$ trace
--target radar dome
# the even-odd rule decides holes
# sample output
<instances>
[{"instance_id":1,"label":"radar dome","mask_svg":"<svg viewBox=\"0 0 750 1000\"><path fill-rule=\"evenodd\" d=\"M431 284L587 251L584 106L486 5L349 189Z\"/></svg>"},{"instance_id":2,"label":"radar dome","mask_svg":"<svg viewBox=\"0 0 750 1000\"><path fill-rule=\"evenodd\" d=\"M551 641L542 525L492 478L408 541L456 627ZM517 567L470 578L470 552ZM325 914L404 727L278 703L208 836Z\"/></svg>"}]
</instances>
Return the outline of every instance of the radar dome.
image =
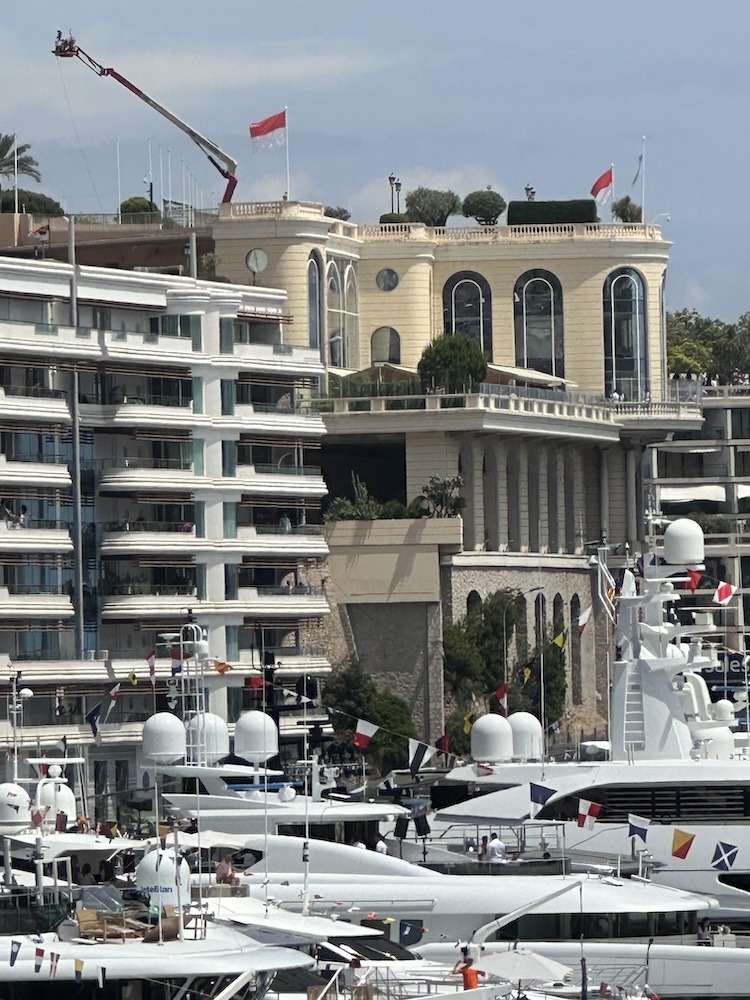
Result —
<instances>
[{"instance_id":1,"label":"radar dome","mask_svg":"<svg viewBox=\"0 0 750 1000\"><path fill-rule=\"evenodd\" d=\"M47 781L42 784L38 792L36 805L44 815L42 825L45 830L55 830L57 816L61 813L65 815L69 821L74 821L78 814L75 794L66 782L59 781Z\"/></svg>"},{"instance_id":2,"label":"radar dome","mask_svg":"<svg viewBox=\"0 0 750 1000\"><path fill-rule=\"evenodd\" d=\"M142 733L142 749L145 757L161 764L174 764L184 759L186 754L186 734L182 721L176 716L167 712L161 712L149 717L144 723Z\"/></svg>"},{"instance_id":3,"label":"radar dome","mask_svg":"<svg viewBox=\"0 0 750 1000\"><path fill-rule=\"evenodd\" d=\"M541 760L543 756L543 740L541 723L536 717L526 712L517 712L509 716L508 720L513 736L513 757L522 760Z\"/></svg>"},{"instance_id":4,"label":"radar dome","mask_svg":"<svg viewBox=\"0 0 750 1000\"><path fill-rule=\"evenodd\" d=\"M178 867L173 850L155 849L146 854L136 867L136 886L139 891L148 895L150 903L161 907L165 905L178 905L189 901L190 889L190 866L180 854ZM181 900L178 900L177 885L177 878L179 878Z\"/></svg>"},{"instance_id":5,"label":"radar dome","mask_svg":"<svg viewBox=\"0 0 750 1000\"><path fill-rule=\"evenodd\" d=\"M14 783L1 783L0 788L0 834L7 835L17 834L31 826L31 814L30 799L26 791L20 786Z\"/></svg>"},{"instance_id":6,"label":"radar dome","mask_svg":"<svg viewBox=\"0 0 750 1000\"><path fill-rule=\"evenodd\" d=\"M257 763L266 762L278 754L279 740L278 729L273 719L263 712L255 710L243 713L238 720L235 727L234 748L237 755Z\"/></svg>"},{"instance_id":7,"label":"radar dome","mask_svg":"<svg viewBox=\"0 0 750 1000\"><path fill-rule=\"evenodd\" d=\"M681 518L672 522L666 527L663 540L664 550L664 558L668 564L683 566L697 566L703 564L705 555L703 531L697 522L689 518Z\"/></svg>"},{"instance_id":8,"label":"radar dome","mask_svg":"<svg viewBox=\"0 0 750 1000\"><path fill-rule=\"evenodd\" d=\"M229 736L226 722L220 717L214 714L205 712L192 717L187 728L189 743L189 758L192 763L197 762L193 758L197 756L197 748L202 745L205 749L205 759L208 764L214 764L229 754Z\"/></svg>"},{"instance_id":9,"label":"radar dome","mask_svg":"<svg viewBox=\"0 0 750 1000\"><path fill-rule=\"evenodd\" d=\"M486 714L476 720L472 726L470 737L470 749L472 760L493 763L511 760L513 753L513 736L508 720L499 714Z\"/></svg>"}]
</instances>

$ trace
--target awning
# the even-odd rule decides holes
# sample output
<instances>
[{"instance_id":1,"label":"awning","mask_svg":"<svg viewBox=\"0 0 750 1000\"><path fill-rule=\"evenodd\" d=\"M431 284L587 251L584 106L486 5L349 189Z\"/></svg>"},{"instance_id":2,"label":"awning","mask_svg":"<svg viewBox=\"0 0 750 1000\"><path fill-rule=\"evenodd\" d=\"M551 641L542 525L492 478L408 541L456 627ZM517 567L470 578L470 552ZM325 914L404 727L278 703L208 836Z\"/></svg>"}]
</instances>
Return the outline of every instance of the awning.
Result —
<instances>
[{"instance_id":1,"label":"awning","mask_svg":"<svg viewBox=\"0 0 750 1000\"><path fill-rule=\"evenodd\" d=\"M678 503L686 503L692 501L726 502L726 491L724 486L713 484L696 484L681 486L661 486L660 495L661 502Z\"/></svg>"},{"instance_id":2,"label":"awning","mask_svg":"<svg viewBox=\"0 0 750 1000\"><path fill-rule=\"evenodd\" d=\"M737 484L737 495L738 499L744 499L750 497L750 484Z\"/></svg>"},{"instance_id":3,"label":"awning","mask_svg":"<svg viewBox=\"0 0 750 1000\"><path fill-rule=\"evenodd\" d=\"M570 380L533 369L490 363L487 366L487 373L484 380L489 383L498 383L502 384L509 379L535 386L553 386L557 387L568 386L574 387L578 384Z\"/></svg>"}]
</instances>

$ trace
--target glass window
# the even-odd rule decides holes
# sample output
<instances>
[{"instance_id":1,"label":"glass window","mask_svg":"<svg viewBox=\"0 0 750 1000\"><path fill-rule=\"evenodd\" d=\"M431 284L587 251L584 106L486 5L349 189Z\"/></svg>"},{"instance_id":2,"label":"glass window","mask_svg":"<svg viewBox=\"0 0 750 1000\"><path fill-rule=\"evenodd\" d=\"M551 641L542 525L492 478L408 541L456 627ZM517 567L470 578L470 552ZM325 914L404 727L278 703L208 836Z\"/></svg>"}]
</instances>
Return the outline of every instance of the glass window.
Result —
<instances>
[{"instance_id":1,"label":"glass window","mask_svg":"<svg viewBox=\"0 0 750 1000\"><path fill-rule=\"evenodd\" d=\"M330 262L327 271L327 325L328 347L328 363L335 367L344 367L344 336L342 312L342 299L341 280L338 265L334 262Z\"/></svg>"},{"instance_id":2,"label":"glass window","mask_svg":"<svg viewBox=\"0 0 750 1000\"><path fill-rule=\"evenodd\" d=\"M345 280L344 307L344 350L345 366L357 366L359 359L359 328L358 305L358 292L355 272L351 265L347 268Z\"/></svg>"},{"instance_id":3,"label":"glass window","mask_svg":"<svg viewBox=\"0 0 750 1000\"><path fill-rule=\"evenodd\" d=\"M395 289L398 285L399 281L399 277L396 271L390 268L383 268L376 274L376 284L379 289L387 292Z\"/></svg>"},{"instance_id":4,"label":"glass window","mask_svg":"<svg viewBox=\"0 0 750 1000\"><path fill-rule=\"evenodd\" d=\"M564 378L564 363L562 289L559 281L554 274L540 269L536 269L523 273L516 282L514 290L514 316L516 355L516 366L530 368Z\"/></svg>"},{"instance_id":5,"label":"glass window","mask_svg":"<svg viewBox=\"0 0 750 1000\"><path fill-rule=\"evenodd\" d=\"M399 365L401 361L400 346L400 336L395 329L388 327L380 327L373 332L371 339L371 363L386 362Z\"/></svg>"},{"instance_id":6,"label":"glass window","mask_svg":"<svg viewBox=\"0 0 750 1000\"><path fill-rule=\"evenodd\" d=\"M645 293L645 286L641 275L633 269L621 268L609 275L605 282L603 293L604 327L604 383L607 396L616 391L621 399L636 401L645 399L650 393L647 364L647 339Z\"/></svg>"},{"instance_id":7,"label":"glass window","mask_svg":"<svg viewBox=\"0 0 750 1000\"><path fill-rule=\"evenodd\" d=\"M462 271L450 276L443 289L444 332L449 335L460 334L470 337L479 344L488 360L492 358L492 333L491 294L489 284L483 276L471 271Z\"/></svg>"},{"instance_id":8,"label":"glass window","mask_svg":"<svg viewBox=\"0 0 750 1000\"><path fill-rule=\"evenodd\" d=\"M235 339L235 319L231 317L220 317L219 321L220 333L220 353L225 354L233 354Z\"/></svg>"},{"instance_id":9,"label":"glass window","mask_svg":"<svg viewBox=\"0 0 750 1000\"><path fill-rule=\"evenodd\" d=\"M320 264L316 256L312 255L308 261L308 330L309 346L314 349L320 349L321 343L322 311L322 296Z\"/></svg>"}]
</instances>

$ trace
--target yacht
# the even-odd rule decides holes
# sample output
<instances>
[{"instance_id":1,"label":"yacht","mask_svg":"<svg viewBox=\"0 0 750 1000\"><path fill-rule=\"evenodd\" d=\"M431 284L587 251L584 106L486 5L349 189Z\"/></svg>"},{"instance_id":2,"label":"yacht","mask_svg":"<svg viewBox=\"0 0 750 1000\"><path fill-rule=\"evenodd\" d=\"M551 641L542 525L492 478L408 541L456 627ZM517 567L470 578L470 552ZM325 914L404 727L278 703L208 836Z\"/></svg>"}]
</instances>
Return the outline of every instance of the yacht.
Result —
<instances>
[{"instance_id":1,"label":"yacht","mask_svg":"<svg viewBox=\"0 0 750 1000\"><path fill-rule=\"evenodd\" d=\"M747 729L737 727L736 715L747 708L746 692L712 702L703 671L718 669L717 647L704 638L716 632L711 612L693 612L690 625L679 619L675 609L692 573L701 572L705 548L701 528L689 518L668 523L660 548L653 544L640 581L626 569L618 599L614 641L617 654L611 668L610 749L607 761L553 762L544 759L539 721L525 713L483 716L472 729L471 761L451 771L444 780L443 793L463 800L439 809L431 827L444 844L472 829L555 821L563 823L565 850L588 859L646 858L657 882L717 897L727 916L742 916L750 901L750 765ZM549 845L542 825L535 836L524 836L525 850L541 854ZM600 582L600 595L611 586L606 579Z\"/></svg>"}]
</instances>

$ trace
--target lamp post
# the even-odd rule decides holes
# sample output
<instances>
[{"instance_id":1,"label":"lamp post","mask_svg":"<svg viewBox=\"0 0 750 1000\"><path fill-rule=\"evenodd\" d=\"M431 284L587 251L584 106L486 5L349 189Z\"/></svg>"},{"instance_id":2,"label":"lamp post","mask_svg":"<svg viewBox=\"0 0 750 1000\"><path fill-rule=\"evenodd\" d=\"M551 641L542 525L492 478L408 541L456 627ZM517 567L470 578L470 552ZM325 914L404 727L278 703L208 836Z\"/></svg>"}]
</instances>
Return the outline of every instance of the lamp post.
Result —
<instances>
[{"instance_id":1,"label":"lamp post","mask_svg":"<svg viewBox=\"0 0 750 1000\"><path fill-rule=\"evenodd\" d=\"M507 612L511 607L515 607L520 599L532 593L538 592L542 590L542 586L537 586L515 594L512 600L505 604L502 617L503 625L503 683L507 685Z\"/></svg>"},{"instance_id":2,"label":"lamp post","mask_svg":"<svg viewBox=\"0 0 750 1000\"><path fill-rule=\"evenodd\" d=\"M21 671L15 671L11 679L11 694L9 712L11 719L13 746L13 782L17 784L18 778L18 736L19 724L22 720L23 702L32 697L34 693L28 688L24 687L19 690L18 683L21 678Z\"/></svg>"},{"instance_id":3,"label":"lamp post","mask_svg":"<svg viewBox=\"0 0 750 1000\"><path fill-rule=\"evenodd\" d=\"M400 194L402 183L398 178L394 185L396 193L396 212L400 214Z\"/></svg>"},{"instance_id":4,"label":"lamp post","mask_svg":"<svg viewBox=\"0 0 750 1000\"><path fill-rule=\"evenodd\" d=\"M658 214L652 219L650 224L654 226L660 218L664 218L668 223L672 220L669 212L663 212Z\"/></svg>"},{"instance_id":5,"label":"lamp post","mask_svg":"<svg viewBox=\"0 0 750 1000\"><path fill-rule=\"evenodd\" d=\"M392 172L388 178L390 184L391 194L391 212L393 215L394 209L394 187L396 180L396 175Z\"/></svg>"}]
</instances>

